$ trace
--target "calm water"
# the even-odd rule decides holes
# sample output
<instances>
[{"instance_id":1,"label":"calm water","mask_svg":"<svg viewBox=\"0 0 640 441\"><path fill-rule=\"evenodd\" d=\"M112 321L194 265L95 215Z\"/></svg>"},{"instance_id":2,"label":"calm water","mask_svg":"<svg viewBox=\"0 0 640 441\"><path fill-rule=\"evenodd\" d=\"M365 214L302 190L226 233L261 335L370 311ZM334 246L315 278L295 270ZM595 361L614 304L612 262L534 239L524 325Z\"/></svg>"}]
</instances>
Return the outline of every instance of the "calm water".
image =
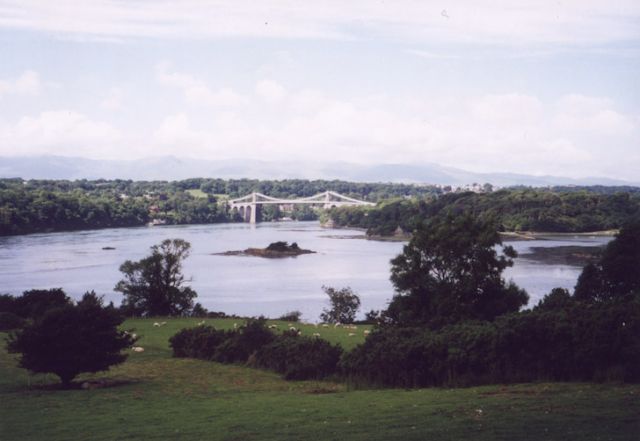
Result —
<instances>
[{"instance_id":1,"label":"calm water","mask_svg":"<svg viewBox=\"0 0 640 441\"><path fill-rule=\"evenodd\" d=\"M277 316L287 311L296 309L302 311L305 319L314 320L326 305L322 285L337 287L351 286L362 298L362 311L384 308L393 292L389 277L389 260L402 251L402 243L370 241L352 237L364 235L360 231L322 229L317 222L292 223L232 224L127 228L67 233L54 233L0 238L0 292L18 294L27 289L61 287L74 298L78 298L86 291L92 289L118 304L122 295L111 290L120 278L119 265L127 259L137 260L146 256L151 246L167 238L182 238L192 243L192 253L183 266L185 274L193 278L191 285L198 293L198 301L210 310L247 315ZM573 288L581 268L564 265L550 264L519 258L506 275L528 291L533 304L555 286ZM298 243L303 248L314 250L317 254L281 259L211 255L219 252L264 246L278 240ZM545 240L509 243L522 253L526 253L530 247L585 246L604 244L611 239L601 237L549 238ZM105 246L116 247L114 251L101 250Z\"/></svg>"}]
</instances>

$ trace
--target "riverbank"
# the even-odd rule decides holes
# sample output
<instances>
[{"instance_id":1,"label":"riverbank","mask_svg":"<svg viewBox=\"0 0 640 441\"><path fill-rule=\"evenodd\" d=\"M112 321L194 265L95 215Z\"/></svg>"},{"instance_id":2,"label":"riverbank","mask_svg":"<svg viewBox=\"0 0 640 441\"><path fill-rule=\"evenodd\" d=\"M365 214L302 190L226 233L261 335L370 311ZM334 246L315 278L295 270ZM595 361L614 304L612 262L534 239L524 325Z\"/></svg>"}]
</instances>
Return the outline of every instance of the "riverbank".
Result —
<instances>
[{"instance_id":1,"label":"riverbank","mask_svg":"<svg viewBox=\"0 0 640 441\"><path fill-rule=\"evenodd\" d=\"M632 440L640 429L637 416L640 411L640 385L555 383L500 385L455 389L438 388L410 390L391 389L351 390L344 384L330 381L286 382L274 373L240 366L171 357L168 338L180 328L195 325L201 319L166 319L167 326L153 328L154 318L125 321L123 328L135 327L145 352L131 354L125 363L107 372L82 376L79 380L106 385L96 389L56 390L57 378L51 375L28 375L4 349L4 333L0 335L0 437L5 441L31 440L63 441L131 439L180 440L285 440L347 438L351 440L449 440L453 439L500 440L578 439L587 441L603 439ZM215 327L231 328L235 320L215 320Z\"/></svg>"}]
</instances>

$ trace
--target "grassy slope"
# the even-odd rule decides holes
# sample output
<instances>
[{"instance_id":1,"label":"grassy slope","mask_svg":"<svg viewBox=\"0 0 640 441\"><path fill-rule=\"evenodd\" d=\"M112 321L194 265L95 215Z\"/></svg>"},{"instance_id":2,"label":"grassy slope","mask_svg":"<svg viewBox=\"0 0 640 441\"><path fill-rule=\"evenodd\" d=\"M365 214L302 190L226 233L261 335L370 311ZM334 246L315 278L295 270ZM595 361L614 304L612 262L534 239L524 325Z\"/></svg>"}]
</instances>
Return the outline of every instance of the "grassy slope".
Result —
<instances>
[{"instance_id":1,"label":"grassy slope","mask_svg":"<svg viewBox=\"0 0 640 441\"><path fill-rule=\"evenodd\" d=\"M150 439L273 440L325 439L374 440L527 439L632 440L640 433L640 385L533 384L454 389L348 391L344 385L328 382L286 382L269 372L194 360L172 359L167 343L168 337L183 326L196 324L196 319L177 319L160 328L152 327L154 320L129 320L125 327L135 327L145 352L131 355L127 362L106 373L81 377L108 379L113 386L101 389L60 391L53 388L58 379L51 375L29 376L15 365L15 358L0 350L0 440L77 440ZM354 337L347 337L348 330L322 329L318 331L331 340L351 346L363 338L359 327ZM219 327L232 327L237 320L206 320ZM317 332L310 327L302 332Z\"/></svg>"}]
</instances>

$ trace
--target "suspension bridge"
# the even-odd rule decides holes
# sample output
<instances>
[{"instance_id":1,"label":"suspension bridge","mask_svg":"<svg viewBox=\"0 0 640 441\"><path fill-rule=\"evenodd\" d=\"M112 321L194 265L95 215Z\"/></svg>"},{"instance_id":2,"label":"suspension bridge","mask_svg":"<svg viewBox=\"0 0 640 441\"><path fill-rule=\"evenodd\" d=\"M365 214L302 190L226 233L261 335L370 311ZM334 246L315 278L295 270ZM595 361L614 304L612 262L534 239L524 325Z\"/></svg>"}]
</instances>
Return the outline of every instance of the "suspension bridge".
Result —
<instances>
[{"instance_id":1,"label":"suspension bridge","mask_svg":"<svg viewBox=\"0 0 640 441\"><path fill-rule=\"evenodd\" d=\"M328 209L335 207L348 206L373 206L375 204L342 195L336 192L330 191L326 191L309 197L292 199L281 199L268 196L261 193L255 192L245 196L227 201L228 205L231 210L235 209L246 222L255 223L259 222L260 208L265 205L289 206L300 205L313 205Z\"/></svg>"}]
</instances>

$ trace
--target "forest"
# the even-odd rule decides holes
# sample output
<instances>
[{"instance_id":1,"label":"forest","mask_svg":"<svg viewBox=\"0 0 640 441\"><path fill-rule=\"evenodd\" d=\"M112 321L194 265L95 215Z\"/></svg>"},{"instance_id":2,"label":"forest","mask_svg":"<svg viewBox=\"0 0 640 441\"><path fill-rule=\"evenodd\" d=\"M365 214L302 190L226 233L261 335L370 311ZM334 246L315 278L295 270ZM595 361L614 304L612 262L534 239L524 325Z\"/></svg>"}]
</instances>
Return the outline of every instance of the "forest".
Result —
<instances>
[{"instance_id":1,"label":"forest","mask_svg":"<svg viewBox=\"0 0 640 441\"><path fill-rule=\"evenodd\" d=\"M388 236L397 232L410 233L419 223L441 212L459 213L470 212L477 216L497 219L501 229L507 231L578 232L615 229L640 213L640 189L633 187L593 187L511 188L477 193L453 189L447 186L388 183L362 183L333 180L292 180L212 179L198 178L176 181L90 180L25 180L17 179L0 179L0 236L43 232L140 226L150 223L165 224L201 224L242 221L238 216L228 210L226 201L255 191L279 198L307 197L328 190L378 204L371 208L339 207L319 216L337 227L352 227L366 229L371 236ZM310 208L297 208L286 216L296 220L316 220L319 214ZM270 221L281 216L276 206L262 210L262 221Z\"/></svg>"},{"instance_id":2,"label":"forest","mask_svg":"<svg viewBox=\"0 0 640 441\"><path fill-rule=\"evenodd\" d=\"M566 233L571 232L587 232L617 229L626 222L640 215L640 193L626 189L622 191L615 187L594 187L568 188L543 189L523 188L505 189L488 193L460 192L422 198L405 198L386 201L368 209L348 207L333 208L327 215L335 227L352 227L366 229L370 236L384 236L409 233L415 229L419 223L440 213L449 213L455 215L469 212L478 217L495 219L502 231L529 231Z\"/></svg>"},{"instance_id":3,"label":"forest","mask_svg":"<svg viewBox=\"0 0 640 441\"><path fill-rule=\"evenodd\" d=\"M211 179L191 179L179 181L81 180L74 181L58 180L42 180L0 179L0 236L41 232L139 226L155 221L164 224L201 224L240 221L227 208L225 201L255 191L276 197L289 198L310 196L327 190L331 190L350 196L375 202L398 196L423 197L442 191L437 187L400 184L356 183L343 181L301 180L264 181L244 179L233 180ZM310 220L318 218L310 209L299 209L290 214L293 219ZM264 209L263 220L268 221L278 215L274 209Z\"/></svg>"}]
</instances>

